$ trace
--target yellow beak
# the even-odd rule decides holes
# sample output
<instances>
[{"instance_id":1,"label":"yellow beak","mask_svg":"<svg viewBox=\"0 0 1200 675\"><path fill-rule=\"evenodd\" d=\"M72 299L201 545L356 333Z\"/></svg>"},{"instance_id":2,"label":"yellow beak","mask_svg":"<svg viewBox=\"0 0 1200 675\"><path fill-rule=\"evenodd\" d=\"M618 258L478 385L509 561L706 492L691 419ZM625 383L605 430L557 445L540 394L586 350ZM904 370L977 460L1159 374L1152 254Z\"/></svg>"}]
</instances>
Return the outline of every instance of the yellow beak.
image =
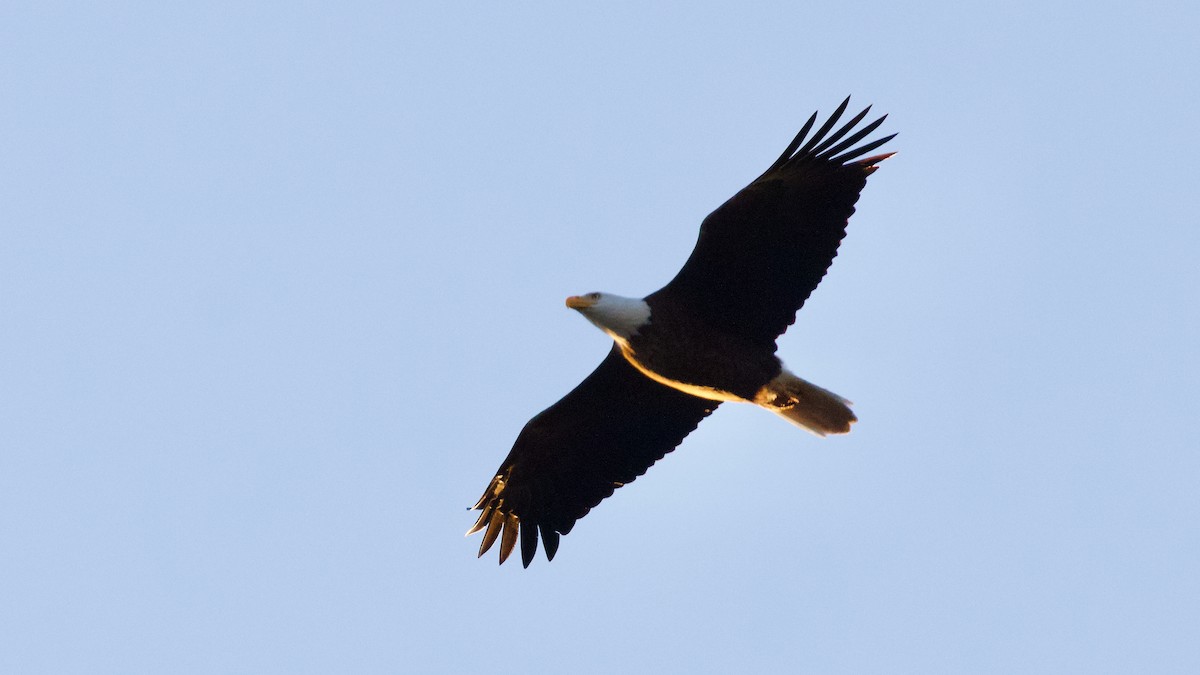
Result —
<instances>
[{"instance_id":1,"label":"yellow beak","mask_svg":"<svg viewBox=\"0 0 1200 675\"><path fill-rule=\"evenodd\" d=\"M593 306L596 302L589 298L581 296L569 296L565 302L567 307L572 309L579 310Z\"/></svg>"}]
</instances>

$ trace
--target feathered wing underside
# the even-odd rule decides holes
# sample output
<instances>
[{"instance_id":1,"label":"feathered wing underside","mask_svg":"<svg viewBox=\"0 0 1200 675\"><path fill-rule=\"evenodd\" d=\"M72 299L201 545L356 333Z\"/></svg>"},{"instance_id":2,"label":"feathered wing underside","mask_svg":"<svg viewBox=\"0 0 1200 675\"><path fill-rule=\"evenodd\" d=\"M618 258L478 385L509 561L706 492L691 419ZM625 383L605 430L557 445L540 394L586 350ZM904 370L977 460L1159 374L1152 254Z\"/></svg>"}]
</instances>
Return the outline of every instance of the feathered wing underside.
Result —
<instances>
[{"instance_id":1,"label":"feathered wing underside","mask_svg":"<svg viewBox=\"0 0 1200 675\"><path fill-rule=\"evenodd\" d=\"M868 175L892 153L857 159L891 140L895 134L854 147L882 124L886 115L857 130L853 129L868 115L869 107L833 132L849 102L849 97L814 134L808 136L818 117L815 112L779 158L763 174L704 219L694 251L674 279L653 295L686 305L711 323L764 344L784 332L830 266L845 233L848 220Z\"/></svg>"},{"instance_id":2,"label":"feathered wing underside","mask_svg":"<svg viewBox=\"0 0 1200 675\"><path fill-rule=\"evenodd\" d=\"M523 565L528 566L537 550L539 532L547 558L552 560L562 535L569 533L575 522L619 487L634 480L675 447L717 406L718 402L693 397L650 380L629 364L615 345L605 360L579 385L565 397L529 421L516 440L514 446L474 508L483 511L468 535L484 529L480 557L499 539L501 564L508 558L519 538Z\"/></svg>"}]
</instances>

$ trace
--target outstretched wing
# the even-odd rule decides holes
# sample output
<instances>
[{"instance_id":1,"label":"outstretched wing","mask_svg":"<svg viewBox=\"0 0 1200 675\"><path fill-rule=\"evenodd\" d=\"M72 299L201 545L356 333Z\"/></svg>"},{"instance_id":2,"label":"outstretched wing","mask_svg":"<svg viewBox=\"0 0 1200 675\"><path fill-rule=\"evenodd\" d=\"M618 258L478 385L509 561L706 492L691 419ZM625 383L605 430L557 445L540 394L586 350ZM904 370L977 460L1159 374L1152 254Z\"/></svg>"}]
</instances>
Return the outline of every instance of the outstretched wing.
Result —
<instances>
[{"instance_id":1,"label":"outstretched wing","mask_svg":"<svg viewBox=\"0 0 1200 675\"><path fill-rule=\"evenodd\" d=\"M683 440L720 403L694 397L650 380L629 364L615 345L605 360L579 385L559 401L530 420L519 435L513 447L474 508L483 511L468 535L486 528L479 553L480 557L500 538L500 563L508 558L520 534L522 562L527 567L536 551L539 531L548 560L553 558L559 544L559 537L568 533L576 521L619 487L634 480Z\"/></svg>"},{"instance_id":2,"label":"outstretched wing","mask_svg":"<svg viewBox=\"0 0 1200 675\"><path fill-rule=\"evenodd\" d=\"M895 134L854 147L884 121L886 115L854 132L854 127L868 114L869 107L829 136L848 104L848 97L812 137L804 140L816 120L815 112L777 161L759 177L708 216L702 224L696 247L675 278L652 296L680 304L715 325L754 342L772 341L793 323L795 315L830 267L867 176L891 153L855 160L892 139Z\"/></svg>"}]
</instances>

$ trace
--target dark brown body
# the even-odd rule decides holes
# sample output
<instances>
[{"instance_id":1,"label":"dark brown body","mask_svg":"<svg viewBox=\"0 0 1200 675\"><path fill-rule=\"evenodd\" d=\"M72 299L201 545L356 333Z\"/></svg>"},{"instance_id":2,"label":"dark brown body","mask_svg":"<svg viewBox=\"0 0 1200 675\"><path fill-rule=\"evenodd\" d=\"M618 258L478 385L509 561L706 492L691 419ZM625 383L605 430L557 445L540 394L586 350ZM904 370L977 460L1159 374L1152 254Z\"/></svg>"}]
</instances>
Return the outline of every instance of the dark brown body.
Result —
<instances>
[{"instance_id":1,"label":"dark brown body","mask_svg":"<svg viewBox=\"0 0 1200 675\"><path fill-rule=\"evenodd\" d=\"M748 340L743 336L733 335L717 327L695 325L695 314L676 304L658 302L652 297L645 299L651 308L651 321L622 347L623 353L638 369L652 378L670 386L707 399L753 401L759 391L782 372L783 365L775 355L773 342L768 346ZM687 313L683 316L672 316L682 310Z\"/></svg>"}]
</instances>

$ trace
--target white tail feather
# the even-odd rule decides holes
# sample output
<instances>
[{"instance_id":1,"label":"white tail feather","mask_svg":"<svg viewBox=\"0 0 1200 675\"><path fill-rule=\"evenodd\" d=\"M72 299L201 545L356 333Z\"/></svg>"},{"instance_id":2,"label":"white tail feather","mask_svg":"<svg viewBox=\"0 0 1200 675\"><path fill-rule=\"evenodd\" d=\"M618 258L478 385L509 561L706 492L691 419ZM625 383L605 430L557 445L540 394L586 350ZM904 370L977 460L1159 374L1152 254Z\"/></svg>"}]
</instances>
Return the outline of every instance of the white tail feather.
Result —
<instances>
[{"instance_id":1,"label":"white tail feather","mask_svg":"<svg viewBox=\"0 0 1200 675\"><path fill-rule=\"evenodd\" d=\"M777 414L791 422L819 436L849 432L851 424L858 420L849 407L851 402L827 390L801 379L785 369L757 393L753 402Z\"/></svg>"}]
</instances>

